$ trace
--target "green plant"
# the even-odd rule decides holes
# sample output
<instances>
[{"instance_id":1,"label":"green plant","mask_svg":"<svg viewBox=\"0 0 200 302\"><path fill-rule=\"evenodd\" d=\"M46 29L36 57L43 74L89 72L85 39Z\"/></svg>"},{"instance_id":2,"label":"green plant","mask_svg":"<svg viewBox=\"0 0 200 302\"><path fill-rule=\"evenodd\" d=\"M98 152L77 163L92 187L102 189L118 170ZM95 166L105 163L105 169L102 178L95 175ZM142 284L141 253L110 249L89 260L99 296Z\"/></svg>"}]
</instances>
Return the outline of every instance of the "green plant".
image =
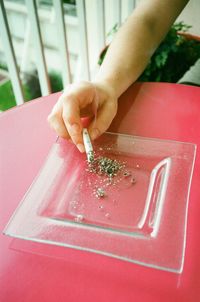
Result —
<instances>
[{"instance_id":1,"label":"green plant","mask_svg":"<svg viewBox=\"0 0 200 302\"><path fill-rule=\"evenodd\" d=\"M30 73L25 73L24 76L23 85L25 86L28 93L27 97L26 98L27 101L37 98L41 96L41 91L38 76L37 70L34 70Z\"/></svg>"},{"instance_id":2,"label":"green plant","mask_svg":"<svg viewBox=\"0 0 200 302\"><path fill-rule=\"evenodd\" d=\"M8 71L8 68L5 62L1 61L0 62L0 69L7 71Z\"/></svg>"},{"instance_id":3,"label":"green plant","mask_svg":"<svg viewBox=\"0 0 200 302\"><path fill-rule=\"evenodd\" d=\"M24 83L29 94L29 99L27 100L31 100L37 98L41 96L41 91L38 76L36 69L30 73L25 75ZM57 92L62 90L63 89L62 80L60 73L56 71L53 70L49 72L49 79L52 92Z\"/></svg>"},{"instance_id":4,"label":"green plant","mask_svg":"<svg viewBox=\"0 0 200 302\"><path fill-rule=\"evenodd\" d=\"M183 23L185 22L180 22L173 25L169 31L165 38L161 43L151 58L149 63L146 68L141 75L138 80L141 81L166 82L177 82L183 75L196 61L200 56L200 42L193 40L188 40L187 37L181 35L179 32L186 32L192 27ZM101 64L106 53L107 49L101 53L99 64Z\"/></svg>"},{"instance_id":5,"label":"green plant","mask_svg":"<svg viewBox=\"0 0 200 302\"><path fill-rule=\"evenodd\" d=\"M0 86L0 110L3 111L4 111L16 105L15 97L13 92L12 87L10 80L9 80L5 82Z\"/></svg>"},{"instance_id":6,"label":"green plant","mask_svg":"<svg viewBox=\"0 0 200 302\"><path fill-rule=\"evenodd\" d=\"M3 111L7 110L15 106L16 106L16 102L15 97L13 90L12 85L10 80L7 81L1 85L0 86L0 110ZM28 85L23 85L23 88L25 97L25 101L27 101L31 99L31 97L29 89L27 86Z\"/></svg>"},{"instance_id":7,"label":"green plant","mask_svg":"<svg viewBox=\"0 0 200 302\"><path fill-rule=\"evenodd\" d=\"M25 101L28 101L37 98L41 96L41 91L38 76L38 74L36 70L32 70L32 72L24 74L23 79L23 92L24 90ZM10 80L8 80L0 86L0 111L4 111L15 106L16 104L15 96L13 90L12 85ZM56 71L52 70L49 72L49 76L50 84L52 92L57 92L62 90L63 88L62 79L60 73ZM0 67L4 70L8 70L7 66L5 62L0 62Z\"/></svg>"},{"instance_id":8,"label":"green plant","mask_svg":"<svg viewBox=\"0 0 200 302\"><path fill-rule=\"evenodd\" d=\"M49 72L49 76L52 92L57 92L62 90L63 88L62 79L60 73L56 71L51 71Z\"/></svg>"}]
</instances>

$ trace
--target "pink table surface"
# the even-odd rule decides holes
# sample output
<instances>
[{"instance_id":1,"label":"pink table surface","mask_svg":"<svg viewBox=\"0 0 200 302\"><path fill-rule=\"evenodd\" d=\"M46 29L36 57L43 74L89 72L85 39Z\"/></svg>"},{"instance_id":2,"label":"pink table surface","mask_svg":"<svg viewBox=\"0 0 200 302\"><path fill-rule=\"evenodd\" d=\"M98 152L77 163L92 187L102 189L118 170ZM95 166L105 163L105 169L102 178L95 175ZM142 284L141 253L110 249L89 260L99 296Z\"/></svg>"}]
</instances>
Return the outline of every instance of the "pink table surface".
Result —
<instances>
[{"instance_id":1,"label":"pink table surface","mask_svg":"<svg viewBox=\"0 0 200 302\"><path fill-rule=\"evenodd\" d=\"M174 84L150 83L132 85L119 101L119 110L110 130L124 133L150 137L190 142L197 144L197 154L190 196L188 219L186 252L184 269L181 275L149 268L104 256L62 247L57 247L10 238L0 234L0 302L24 301L28 302L77 301L144 301L172 301L200 301L200 239L199 235L200 223L200 150L200 88ZM0 227L1 233L13 212L35 177L43 163L50 147L55 140L56 135L47 125L46 118L59 94L52 94L0 114Z\"/></svg>"}]
</instances>

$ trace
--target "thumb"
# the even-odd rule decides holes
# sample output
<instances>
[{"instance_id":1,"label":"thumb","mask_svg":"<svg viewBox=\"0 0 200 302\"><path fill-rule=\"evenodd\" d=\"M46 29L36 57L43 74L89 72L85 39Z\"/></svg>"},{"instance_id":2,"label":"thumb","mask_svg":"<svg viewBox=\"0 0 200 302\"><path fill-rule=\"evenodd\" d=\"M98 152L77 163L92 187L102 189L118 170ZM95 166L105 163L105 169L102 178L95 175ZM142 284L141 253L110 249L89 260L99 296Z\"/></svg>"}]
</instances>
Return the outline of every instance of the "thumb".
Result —
<instances>
[{"instance_id":1,"label":"thumb","mask_svg":"<svg viewBox=\"0 0 200 302\"><path fill-rule=\"evenodd\" d=\"M97 113L96 119L93 120L88 129L91 139L94 140L106 131L109 127L111 123L117 112L117 102L115 102L113 101L108 103L108 100L106 104L100 108L99 109Z\"/></svg>"}]
</instances>

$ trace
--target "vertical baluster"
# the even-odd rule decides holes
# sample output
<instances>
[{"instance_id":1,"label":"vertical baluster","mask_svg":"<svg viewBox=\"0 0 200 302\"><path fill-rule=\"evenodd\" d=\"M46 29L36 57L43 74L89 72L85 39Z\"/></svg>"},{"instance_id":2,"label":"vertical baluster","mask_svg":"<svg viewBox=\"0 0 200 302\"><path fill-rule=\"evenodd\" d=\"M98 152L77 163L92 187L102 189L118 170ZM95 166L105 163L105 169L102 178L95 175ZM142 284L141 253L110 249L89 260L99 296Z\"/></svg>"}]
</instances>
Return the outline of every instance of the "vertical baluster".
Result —
<instances>
[{"instance_id":1,"label":"vertical baluster","mask_svg":"<svg viewBox=\"0 0 200 302\"><path fill-rule=\"evenodd\" d=\"M4 48L8 67L13 89L14 92L17 105L23 104L24 100L24 95L21 81L18 68L16 59L13 46L12 43L11 36L9 28L5 9L3 1L0 1L0 30Z\"/></svg>"},{"instance_id":2,"label":"vertical baluster","mask_svg":"<svg viewBox=\"0 0 200 302\"><path fill-rule=\"evenodd\" d=\"M97 12L99 33L99 50L103 49L105 46L105 5L104 0L96 0L97 2Z\"/></svg>"},{"instance_id":3,"label":"vertical baluster","mask_svg":"<svg viewBox=\"0 0 200 302\"><path fill-rule=\"evenodd\" d=\"M58 43L61 56L62 68L62 78L63 86L65 86L70 83L71 83L71 74L70 67L69 50L67 42L65 25L64 16L64 12L62 0L53 0L54 7L55 11L55 18L58 31Z\"/></svg>"},{"instance_id":4,"label":"vertical baluster","mask_svg":"<svg viewBox=\"0 0 200 302\"><path fill-rule=\"evenodd\" d=\"M35 51L36 57L36 62L39 79L42 95L46 95L51 93L50 84L47 69L44 53L40 28L38 14L36 4L36 0L26 0L26 4L28 12L28 17L29 15L32 31L32 39L34 44L33 45Z\"/></svg>"},{"instance_id":5,"label":"vertical baluster","mask_svg":"<svg viewBox=\"0 0 200 302\"><path fill-rule=\"evenodd\" d=\"M136 0L128 0L128 13L131 14L136 6Z\"/></svg>"},{"instance_id":6,"label":"vertical baluster","mask_svg":"<svg viewBox=\"0 0 200 302\"><path fill-rule=\"evenodd\" d=\"M87 26L86 17L85 0L78 0L76 1L77 7L77 12L79 25L80 41L80 55L81 65L83 73L83 78L89 80L90 80L90 75L89 58L88 47L88 43Z\"/></svg>"},{"instance_id":7,"label":"vertical baluster","mask_svg":"<svg viewBox=\"0 0 200 302\"><path fill-rule=\"evenodd\" d=\"M116 22L120 27L121 23L121 16L122 18L121 14L122 6L121 0L117 0L113 3L114 5L114 9L113 7L115 14L115 18Z\"/></svg>"}]
</instances>

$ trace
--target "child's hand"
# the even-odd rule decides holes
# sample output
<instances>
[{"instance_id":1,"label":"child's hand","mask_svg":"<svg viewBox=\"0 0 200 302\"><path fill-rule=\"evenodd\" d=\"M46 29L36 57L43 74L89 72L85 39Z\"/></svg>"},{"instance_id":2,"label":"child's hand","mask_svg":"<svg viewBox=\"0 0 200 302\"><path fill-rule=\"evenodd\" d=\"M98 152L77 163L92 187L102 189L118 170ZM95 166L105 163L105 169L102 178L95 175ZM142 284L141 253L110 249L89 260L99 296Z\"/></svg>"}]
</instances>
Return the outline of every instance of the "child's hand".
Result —
<instances>
[{"instance_id":1,"label":"child's hand","mask_svg":"<svg viewBox=\"0 0 200 302\"><path fill-rule=\"evenodd\" d=\"M71 139L76 145L80 152L85 152L82 137L82 128L81 117L93 117L88 129L90 135L92 140L96 139L99 136L108 129L117 111L117 99L114 93L107 83L99 82L80 82L80 83L69 85L65 88L64 92L58 100L48 117L48 121L51 127L56 131L58 135L64 138Z\"/></svg>"}]
</instances>

